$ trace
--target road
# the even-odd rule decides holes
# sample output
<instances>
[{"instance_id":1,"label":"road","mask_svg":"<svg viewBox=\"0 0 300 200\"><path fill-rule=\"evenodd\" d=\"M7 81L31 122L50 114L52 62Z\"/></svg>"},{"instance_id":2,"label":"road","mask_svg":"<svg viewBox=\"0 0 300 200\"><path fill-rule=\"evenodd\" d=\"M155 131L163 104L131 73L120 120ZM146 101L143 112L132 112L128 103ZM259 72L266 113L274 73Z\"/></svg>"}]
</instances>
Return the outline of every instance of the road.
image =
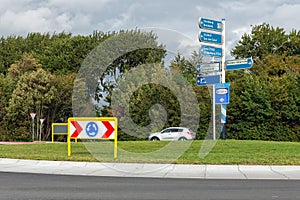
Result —
<instances>
[{"instance_id":1,"label":"road","mask_svg":"<svg viewBox=\"0 0 300 200\"><path fill-rule=\"evenodd\" d=\"M142 178L101 177L87 176L55 175L36 174L26 173L14 173L0 172L0 199L55 199L59 200L66 199L76 199L81 200L86 199L133 200L141 200L168 199L177 200L194 199L205 199L214 200L218 199L227 200L279 199L300 199L300 181L294 180L224 180L184 179Z\"/></svg>"}]
</instances>

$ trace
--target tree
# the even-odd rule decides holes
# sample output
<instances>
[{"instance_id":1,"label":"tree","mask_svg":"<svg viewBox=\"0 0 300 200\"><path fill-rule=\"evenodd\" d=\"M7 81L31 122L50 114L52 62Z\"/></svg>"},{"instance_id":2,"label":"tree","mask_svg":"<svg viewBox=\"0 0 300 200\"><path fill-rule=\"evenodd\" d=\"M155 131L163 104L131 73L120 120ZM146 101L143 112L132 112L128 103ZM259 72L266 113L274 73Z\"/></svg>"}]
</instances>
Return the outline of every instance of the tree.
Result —
<instances>
[{"instance_id":1,"label":"tree","mask_svg":"<svg viewBox=\"0 0 300 200\"><path fill-rule=\"evenodd\" d=\"M87 88L78 89L77 91L88 92L90 97L95 98L97 110L99 114L109 113L111 95L115 88L118 80L123 78L125 73L136 67L145 63L150 63L161 62L165 52L162 46L157 44L156 38L153 33L145 33L139 30L133 30L129 31L120 31L101 43L89 54L82 64L77 77L80 81L86 83L81 85ZM79 95L80 96L86 96L85 94Z\"/></svg>"},{"instance_id":2,"label":"tree","mask_svg":"<svg viewBox=\"0 0 300 200\"><path fill-rule=\"evenodd\" d=\"M79 35L73 37L71 33L56 33L52 35L48 33L43 34L39 33L30 33L25 37L17 36L0 37L0 73L6 74L8 69L25 54L31 55L37 59L43 68L53 73L58 73L67 74L77 72L80 67L82 62L89 52L96 47L99 43L113 34L114 33L106 33L95 31L93 33L87 36L81 36Z\"/></svg>"},{"instance_id":3,"label":"tree","mask_svg":"<svg viewBox=\"0 0 300 200\"><path fill-rule=\"evenodd\" d=\"M288 56L296 55L300 53L300 31L296 32L294 29L290 34L286 34L283 28L278 28L280 27L274 28L268 24L264 23L263 24L252 27L251 34L244 34L241 39L231 52L234 57L239 58L248 57L252 57L256 60L260 60L270 54L274 54L279 55L285 54Z\"/></svg>"},{"instance_id":4,"label":"tree","mask_svg":"<svg viewBox=\"0 0 300 200\"><path fill-rule=\"evenodd\" d=\"M25 139L30 140L30 119L29 112L37 112L37 119L39 119L47 116L47 112L52 112L49 109L49 105L54 97L56 90L54 86L52 86L53 76L48 72L40 68L36 71L28 72L22 75L19 80L9 102L9 105L7 109L6 117L9 128L13 138L17 140Z\"/></svg>"},{"instance_id":5,"label":"tree","mask_svg":"<svg viewBox=\"0 0 300 200\"><path fill-rule=\"evenodd\" d=\"M260 79L259 77L248 74L244 74L239 80L231 83L231 102L228 106L228 117L227 115L228 123L228 132L230 133L230 137L238 139L263 139L262 135L268 134L270 126L268 125L272 116L273 111L270 100L270 92L267 84Z\"/></svg>"},{"instance_id":6,"label":"tree","mask_svg":"<svg viewBox=\"0 0 300 200\"><path fill-rule=\"evenodd\" d=\"M39 69L37 68L41 68L41 64L31 55L26 53L22 55L21 59L17 61L13 64L11 66L8 70L9 74L14 78L16 78L27 72L33 71Z\"/></svg>"},{"instance_id":7,"label":"tree","mask_svg":"<svg viewBox=\"0 0 300 200\"><path fill-rule=\"evenodd\" d=\"M10 98L11 98L13 91L15 87L15 82L11 76L5 76L4 74L0 74L0 116L0 139L4 138L5 139L9 139L9 135L7 132L7 127L3 117L5 117L7 112L6 108L8 107Z\"/></svg>"}]
</instances>

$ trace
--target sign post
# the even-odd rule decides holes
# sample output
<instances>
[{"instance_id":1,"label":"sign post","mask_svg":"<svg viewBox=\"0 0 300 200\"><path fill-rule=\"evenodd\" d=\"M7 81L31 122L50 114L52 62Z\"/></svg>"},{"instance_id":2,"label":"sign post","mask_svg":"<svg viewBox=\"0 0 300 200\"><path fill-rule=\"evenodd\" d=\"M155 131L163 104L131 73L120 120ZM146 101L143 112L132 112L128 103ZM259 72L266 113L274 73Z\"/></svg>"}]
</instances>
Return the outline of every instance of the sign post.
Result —
<instances>
[{"instance_id":1,"label":"sign post","mask_svg":"<svg viewBox=\"0 0 300 200\"><path fill-rule=\"evenodd\" d=\"M225 82L225 19L222 19L222 21L217 21L209 19L200 18L198 22L200 29L208 30L213 32L201 31L198 37L200 43L201 41L200 54L204 56L210 56L214 59L216 57L221 58L221 62L204 63L197 65L197 72L202 75L197 78L196 82L198 86L213 85L213 106L212 110L213 114L212 118L213 120L213 140L216 140L216 101L215 84L219 84L221 82Z\"/></svg>"},{"instance_id":2,"label":"sign post","mask_svg":"<svg viewBox=\"0 0 300 200\"><path fill-rule=\"evenodd\" d=\"M45 119L46 118L41 118L40 121L40 130L39 141L41 141L42 133L42 126Z\"/></svg>"},{"instance_id":3,"label":"sign post","mask_svg":"<svg viewBox=\"0 0 300 200\"><path fill-rule=\"evenodd\" d=\"M34 142L34 119L36 115L36 113L32 113L31 111L30 115L32 119L32 142Z\"/></svg>"},{"instance_id":4,"label":"sign post","mask_svg":"<svg viewBox=\"0 0 300 200\"><path fill-rule=\"evenodd\" d=\"M225 84L225 64L226 60L225 55L225 19L222 19L222 42L223 40L222 47L222 52L223 50L221 65L221 78L222 76L221 83ZM225 135L226 135L225 131L226 119L226 104L222 104L221 107L221 125L222 139L225 139Z\"/></svg>"},{"instance_id":5,"label":"sign post","mask_svg":"<svg viewBox=\"0 0 300 200\"><path fill-rule=\"evenodd\" d=\"M208 30L210 32L202 31L198 35L199 42L201 43L200 54L204 56L209 56L213 58L217 57L222 60L218 64L214 63L197 64L197 73L202 75L197 78L196 82L198 86L204 86L212 84L213 86L213 137L215 140L215 105L220 103L221 107L221 118L222 138L225 139L226 109L226 105L229 104L229 97L230 93L229 91L230 83L225 83L225 71L230 70L247 69L252 67L253 63L253 58L247 58L234 60L230 60L226 61L225 54L226 54L225 41L225 18L219 21L203 18L198 19L198 24L200 29ZM217 83L217 77L214 76L219 72L219 80ZM217 84L221 83L221 85Z\"/></svg>"}]
</instances>

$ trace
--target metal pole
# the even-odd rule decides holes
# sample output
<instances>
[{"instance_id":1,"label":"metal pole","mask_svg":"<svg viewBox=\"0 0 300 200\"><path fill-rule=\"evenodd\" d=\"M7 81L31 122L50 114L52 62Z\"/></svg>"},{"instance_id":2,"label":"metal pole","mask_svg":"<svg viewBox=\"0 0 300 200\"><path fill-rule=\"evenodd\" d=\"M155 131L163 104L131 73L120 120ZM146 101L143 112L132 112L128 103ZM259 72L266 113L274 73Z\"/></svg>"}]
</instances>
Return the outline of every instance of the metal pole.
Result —
<instances>
[{"instance_id":1,"label":"metal pole","mask_svg":"<svg viewBox=\"0 0 300 200\"><path fill-rule=\"evenodd\" d=\"M39 135L40 133L39 137L39 141L41 141L41 137L42 127L42 122L40 125L40 131Z\"/></svg>"},{"instance_id":2,"label":"metal pole","mask_svg":"<svg viewBox=\"0 0 300 200\"><path fill-rule=\"evenodd\" d=\"M212 103L213 107L213 140L216 140L216 118L215 120L216 116L215 99L215 84L213 84L213 105Z\"/></svg>"},{"instance_id":3,"label":"metal pole","mask_svg":"<svg viewBox=\"0 0 300 200\"><path fill-rule=\"evenodd\" d=\"M225 57L226 52L225 45L225 19L222 19L222 53L221 70L221 83L225 83L225 67L226 69L225 62L226 62ZM226 105L221 105L221 121L222 139L225 139L226 131L225 127L226 121Z\"/></svg>"},{"instance_id":4,"label":"metal pole","mask_svg":"<svg viewBox=\"0 0 300 200\"><path fill-rule=\"evenodd\" d=\"M36 119L37 119L37 125L36 129L37 133L36 138L37 136L37 140L39 140L39 127L38 129L39 125L39 120L38 115Z\"/></svg>"},{"instance_id":5,"label":"metal pole","mask_svg":"<svg viewBox=\"0 0 300 200\"><path fill-rule=\"evenodd\" d=\"M32 118L32 142L34 142L34 118Z\"/></svg>"},{"instance_id":6,"label":"metal pole","mask_svg":"<svg viewBox=\"0 0 300 200\"><path fill-rule=\"evenodd\" d=\"M225 52L226 54L225 45L225 19L222 19L222 28L223 26L222 31L222 54L221 69L221 83L225 83Z\"/></svg>"}]
</instances>

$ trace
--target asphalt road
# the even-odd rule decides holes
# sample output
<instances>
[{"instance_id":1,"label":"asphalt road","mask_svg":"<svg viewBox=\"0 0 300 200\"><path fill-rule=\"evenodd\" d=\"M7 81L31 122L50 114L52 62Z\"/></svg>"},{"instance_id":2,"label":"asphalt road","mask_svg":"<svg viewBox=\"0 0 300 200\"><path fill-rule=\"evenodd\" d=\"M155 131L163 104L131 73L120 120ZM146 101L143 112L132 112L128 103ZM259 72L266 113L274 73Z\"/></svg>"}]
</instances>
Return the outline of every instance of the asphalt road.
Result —
<instances>
[{"instance_id":1,"label":"asphalt road","mask_svg":"<svg viewBox=\"0 0 300 200\"><path fill-rule=\"evenodd\" d=\"M193 179L173 179L151 178L130 178L108 177L79 176L61 175L53 175L22 173L12 173L0 172L0 199L55 199L59 200L66 199L84 199L135 200L165 199L176 200L195 199L193 200L203 199L215 200L217 199L228 200L279 199L300 199L300 181L292 180L215 180Z\"/></svg>"}]
</instances>

